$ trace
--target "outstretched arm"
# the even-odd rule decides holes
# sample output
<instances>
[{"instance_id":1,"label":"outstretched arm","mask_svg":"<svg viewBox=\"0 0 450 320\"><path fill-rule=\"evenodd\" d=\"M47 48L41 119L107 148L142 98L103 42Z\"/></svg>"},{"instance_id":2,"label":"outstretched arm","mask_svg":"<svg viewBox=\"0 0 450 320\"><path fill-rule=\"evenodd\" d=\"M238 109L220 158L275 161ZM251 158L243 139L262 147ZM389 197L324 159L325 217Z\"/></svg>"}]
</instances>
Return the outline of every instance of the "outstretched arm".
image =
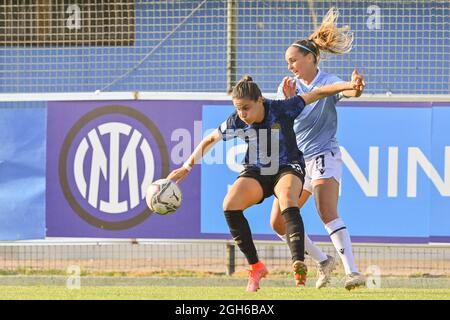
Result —
<instances>
[{"instance_id":1,"label":"outstretched arm","mask_svg":"<svg viewBox=\"0 0 450 320\"><path fill-rule=\"evenodd\" d=\"M203 139L195 149L186 161L183 166L173 171L169 174L167 178L176 182L177 184L184 180L192 168L194 164L199 162L206 153L220 140L221 140L221 136L218 130L216 130L210 134Z\"/></svg>"},{"instance_id":2,"label":"outstretched arm","mask_svg":"<svg viewBox=\"0 0 450 320\"><path fill-rule=\"evenodd\" d=\"M323 98L337 94L345 90L352 90L353 86L351 82L341 82L343 83L339 83L328 85L326 85L322 87L312 91L313 92L301 94L301 96L305 102L305 106Z\"/></svg>"},{"instance_id":3,"label":"outstretched arm","mask_svg":"<svg viewBox=\"0 0 450 320\"><path fill-rule=\"evenodd\" d=\"M302 94L301 96L304 100L306 105L329 96L337 94L343 91L352 90L362 91L365 84L362 78L362 75L356 74L352 74L352 82L347 82L337 83L329 85L326 85L311 92Z\"/></svg>"}]
</instances>

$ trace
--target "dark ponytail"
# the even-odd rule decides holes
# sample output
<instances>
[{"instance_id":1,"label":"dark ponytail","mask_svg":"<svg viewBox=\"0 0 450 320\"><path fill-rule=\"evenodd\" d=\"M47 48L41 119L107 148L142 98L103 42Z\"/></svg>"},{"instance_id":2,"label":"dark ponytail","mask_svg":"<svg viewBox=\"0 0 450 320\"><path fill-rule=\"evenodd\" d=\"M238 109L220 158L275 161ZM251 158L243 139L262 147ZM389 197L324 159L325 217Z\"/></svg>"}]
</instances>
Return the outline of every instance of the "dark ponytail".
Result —
<instances>
[{"instance_id":1,"label":"dark ponytail","mask_svg":"<svg viewBox=\"0 0 450 320\"><path fill-rule=\"evenodd\" d=\"M248 99L253 101L257 101L262 95L262 94L257 84L255 83L250 75L244 75L240 81L235 85L231 93L232 99Z\"/></svg>"}]
</instances>

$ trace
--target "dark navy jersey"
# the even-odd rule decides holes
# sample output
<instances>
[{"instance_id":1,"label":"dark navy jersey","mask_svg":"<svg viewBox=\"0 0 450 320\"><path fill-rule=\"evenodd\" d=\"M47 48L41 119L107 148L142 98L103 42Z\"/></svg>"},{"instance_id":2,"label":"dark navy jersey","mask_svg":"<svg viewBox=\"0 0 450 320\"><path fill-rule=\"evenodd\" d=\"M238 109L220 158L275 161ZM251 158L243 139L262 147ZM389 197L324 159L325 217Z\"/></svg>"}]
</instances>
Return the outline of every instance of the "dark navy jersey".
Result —
<instances>
[{"instance_id":1,"label":"dark navy jersey","mask_svg":"<svg viewBox=\"0 0 450 320\"><path fill-rule=\"evenodd\" d=\"M305 102L299 95L286 100L273 100L265 99L263 103L265 111L265 115L262 122L249 125L240 119L236 111L227 118L218 129L224 141L234 138L239 138L243 140L247 143L247 151L243 163L245 168L253 167L260 168L271 166L274 159L277 159L279 165L299 164L304 166L303 156L297 145L295 133L293 129L294 121L305 107Z\"/></svg>"}]
</instances>

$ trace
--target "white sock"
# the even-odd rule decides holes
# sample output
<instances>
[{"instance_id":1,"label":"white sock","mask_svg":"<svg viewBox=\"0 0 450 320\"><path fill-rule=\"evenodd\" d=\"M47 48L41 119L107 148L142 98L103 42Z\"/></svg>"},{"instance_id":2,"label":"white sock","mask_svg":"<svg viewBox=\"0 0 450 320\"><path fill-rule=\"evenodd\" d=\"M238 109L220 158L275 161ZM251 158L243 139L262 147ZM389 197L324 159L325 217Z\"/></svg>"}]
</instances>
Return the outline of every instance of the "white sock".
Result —
<instances>
[{"instance_id":1,"label":"white sock","mask_svg":"<svg viewBox=\"0 0 450 320\"><path fill-rule=\"evenodd\" d=\"M323 262L324 261L328 259L327 255L318 247L312 241L307 235L305 232L305 253L306 253L317 263Z\"/></svg>"},{"instance_id":2,"label":"white sock","mask_svg":"<svg viewBox=\"0 0 450 320\"><path fill-rule=\"evenodd\" d=\"M317 263L323 262L324 261L328 259L327 255L318 247L313 243L309 237L305 234L304 240L305 249L305 253L306 253ZM286 239L286 235L284 235L276 234L285 242L287 242Z\"/></svg>"},{"instance_id":3,"label":"white sock","mask_svg":"<svg viewBox=\"0 0 450 320\"><path fill-rule=\"evenodd\" d=\"M346 274L349 274L353 272L358 272L358 268L356 266L352 250L352 246L350 237L345 225L345 224L341 218L338 218L325 225L325 228L330 236L333 244L339 254L343 264Z\"/></svg>"},{"instance_id":4,"label":"white sock","mask_svg":"<svg viewBox=\"0 0 450 320\"><path fill-rule=\"evenodd\" d=\"M282 235L281 235L277 233L276 233L279 238L284 242L287 243L286 236L286 234Z\"/></svg>"}]
</instances>

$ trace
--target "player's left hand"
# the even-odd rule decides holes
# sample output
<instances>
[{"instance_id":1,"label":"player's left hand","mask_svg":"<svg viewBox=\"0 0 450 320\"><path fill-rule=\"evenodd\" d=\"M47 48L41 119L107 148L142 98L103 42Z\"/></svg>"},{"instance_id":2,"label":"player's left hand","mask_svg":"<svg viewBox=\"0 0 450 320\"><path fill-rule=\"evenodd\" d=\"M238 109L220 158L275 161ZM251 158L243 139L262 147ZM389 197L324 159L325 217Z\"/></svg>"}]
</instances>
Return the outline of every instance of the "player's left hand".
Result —
<instances>
[{"instance_id":1,"label":"player's left hand","mask_svg":"<svg viewBox=\"0 0 450 320\"><path fill-rule=\"evenodd\" d=\"M186 168L182 167L179 168L174 170L167 176L167 179L174 181L177 184L181 183L187 176L189 173L189 172Z\"/></svg>"},{"instance_id":2,"label":"player's left hand","mask_svg":"<svg viewBox=\"0 0 450 320\"><path fill-rule=\"evenodd\" d=\"M351 81L355 90L361 92L363 91L365 87L365 83L364 76L357 71L356 67L352 73Z\"/></svg>"}]
</instances>

